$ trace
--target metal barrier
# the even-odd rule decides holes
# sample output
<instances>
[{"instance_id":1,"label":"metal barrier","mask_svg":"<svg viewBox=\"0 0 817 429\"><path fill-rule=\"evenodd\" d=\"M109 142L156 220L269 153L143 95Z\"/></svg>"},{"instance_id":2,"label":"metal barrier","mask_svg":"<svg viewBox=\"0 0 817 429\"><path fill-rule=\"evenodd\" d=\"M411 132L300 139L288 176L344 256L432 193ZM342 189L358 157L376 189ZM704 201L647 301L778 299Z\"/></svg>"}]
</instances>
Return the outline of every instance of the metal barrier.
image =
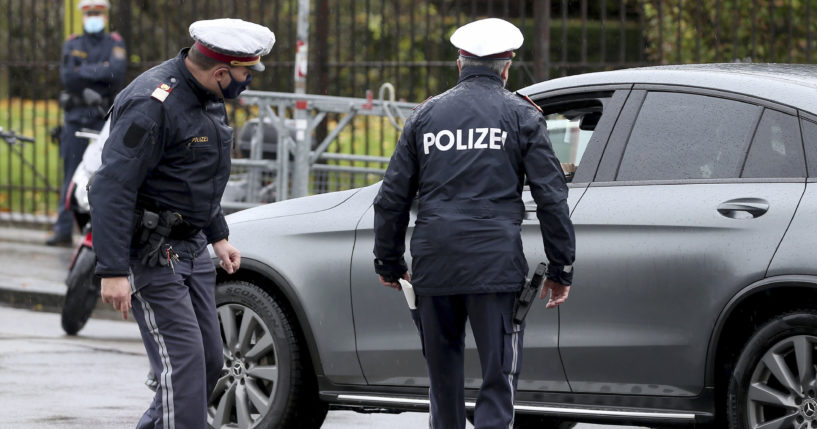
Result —
<instances>
[{"instance_id":1,"label":"metal barrier","mask_svg":"<svg viewBox=\"0 0 817 429\"><path fill-rule=\"evenodd\" d=\"M398 117L403 121L417 104L394 101L394 89L389 83L381 87L379 99L374 99L369 91L366 98L356 98L332 96L256 91L249 90L242 93L242 103L258 107L257 125L251 140L248 159L233 159L232 165L248 170L245 174L234 175L222 202L222 207L228 211L252 207L265 202L283 200L307 195L307 182L312 171L342 171L383 175L385 169L362 167L317 164L318 159L387 163L390 158L364 155L325 153L328 147L356 116L370 116L387 117L392 125L399 129ZM277 132L276 159L263 159L264 124L271 124ZM320 143L313 145L312 133L330 113L342 114L336 125ZM287 119L287 113L293 114L298 110L308 112L306 120ZM261 175L265 172L275 173L274 184L264 186ZM390 91L389 99L384 99L384 91Z\"/></svg>"}]
</instances>

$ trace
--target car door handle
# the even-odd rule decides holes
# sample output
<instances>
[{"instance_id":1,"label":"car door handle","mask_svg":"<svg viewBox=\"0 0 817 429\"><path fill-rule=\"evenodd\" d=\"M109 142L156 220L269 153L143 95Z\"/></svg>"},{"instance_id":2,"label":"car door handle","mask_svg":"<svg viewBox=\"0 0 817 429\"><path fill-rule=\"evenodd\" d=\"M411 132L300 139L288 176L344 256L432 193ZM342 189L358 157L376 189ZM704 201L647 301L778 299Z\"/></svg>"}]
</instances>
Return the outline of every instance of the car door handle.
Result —
<instances>
[{"instance_id":1,"label":"car door handle","mask_svg":"<svg viewBox=\"0 0 817 429\"><path fill-rule=\"evenodd\" d=\"M718 206L717 211L722 215L734 219L750 219L760 217L768 211L769 205L766 200L755 198L743 198L741 199L736 199L724 202Z\"/></svg>"}]
</instances>

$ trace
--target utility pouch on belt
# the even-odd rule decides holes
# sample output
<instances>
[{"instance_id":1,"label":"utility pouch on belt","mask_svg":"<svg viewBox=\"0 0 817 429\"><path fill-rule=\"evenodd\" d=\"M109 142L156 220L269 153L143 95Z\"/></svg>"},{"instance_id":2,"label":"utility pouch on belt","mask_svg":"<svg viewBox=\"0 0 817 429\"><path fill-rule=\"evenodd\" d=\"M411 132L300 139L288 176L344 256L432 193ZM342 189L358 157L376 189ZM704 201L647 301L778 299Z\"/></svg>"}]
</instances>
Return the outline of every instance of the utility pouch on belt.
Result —
<instances>
[{"instance_id":1,"label":"utility pouch on belt","mask_svg":"<svg viewBox=\"0 0 817 429\"><path fill-rule=\"evenodd\" d=\"M513 322L520 325L524 320L527 314L540 291L547 269L547 265L543 262L538 265L530 281L526 283L518 294L514 305Z\"/></svg>"},{"instance_id":2,"label":"utility pouch on belt","mask_svg":"<svg viewBox=\"0 0 817 429\"><path fill-rule=\"evenodd\" d=\"M183 220L182 216L178 213L169 211L165 211L158 213L145 209L141 216L141 221L139 225L139 243L140 248L139 255L142 264L151 267L168 265L169 261L169 257L163 257L163 248L174 226L180 224Z\"/></svg>"}]
</instances>

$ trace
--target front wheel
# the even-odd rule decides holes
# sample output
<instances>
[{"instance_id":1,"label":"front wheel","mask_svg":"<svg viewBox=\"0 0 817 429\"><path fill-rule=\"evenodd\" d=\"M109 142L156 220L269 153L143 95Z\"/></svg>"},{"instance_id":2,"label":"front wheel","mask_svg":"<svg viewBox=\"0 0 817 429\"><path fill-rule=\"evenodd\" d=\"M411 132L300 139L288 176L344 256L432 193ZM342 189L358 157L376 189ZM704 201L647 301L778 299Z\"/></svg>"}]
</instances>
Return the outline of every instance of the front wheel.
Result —
<instances>
[{"instance_id":1,"label":"front wheel","mask_svg":"<svg viewBox=\"0 0 817 429\"><path fill-rule=\"evenodd\" d=\"M65 332L69 335L76 335L84 326L91 315L100 294L100 280L94 274L96 259L94 250L87 247L81 247L73 266L66 279L67 288L61 312L61 324Z\"/></svg>"},{"instance_id":2,"label":"front wheel","mask_svg":"<svg viewBox=\"0 0 817 429\"><path fill-rule=\"evenodd\" d=\"M789 428L798 429L817 429L817 372L815 368L817 355L817 311L803 310L779 316L764 325L752 336L739 357L730 384L727 398L729 427L733 429Z\"/></svg>"},{"instance_id":3,"label":"front wheel","mask_svg":"<svg viewBox=\"0 0 817 429\"><path fill-rule=\"evenodd\" d=\"M218 285L216 291L216 302L222 335L225 367L210 398L208 423L215 429L280 428L316 429L322 425L329 405L319 400L316 381L305 348L296 331L296 319L275 298L254 284L238 281L230 281Z\"/></svg>"}]
</instances>

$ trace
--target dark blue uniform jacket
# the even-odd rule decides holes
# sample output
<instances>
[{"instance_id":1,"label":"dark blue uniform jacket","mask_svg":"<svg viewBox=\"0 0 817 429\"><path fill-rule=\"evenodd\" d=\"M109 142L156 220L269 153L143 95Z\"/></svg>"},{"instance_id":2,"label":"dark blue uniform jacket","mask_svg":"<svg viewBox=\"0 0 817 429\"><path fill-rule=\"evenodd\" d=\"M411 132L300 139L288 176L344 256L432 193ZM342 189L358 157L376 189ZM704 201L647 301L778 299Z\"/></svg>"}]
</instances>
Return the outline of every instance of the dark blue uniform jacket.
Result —
<instances>
[{"instance_id":1,"label":"dark blue uniform jacket","mask_svg":"<svg viewBox=\"0 0 817 429\"><path fill-rule=\"evenodd\" d=\"M125 44L120 35L116 33L101 32L72 37L63 44L62 60L60 70L61 80L66 90L77 98L82 97L82 91L86 88L93 89L103 97L112 100L125 81L125 75L127 63ZM74 123L80 126L91 126L97 124L103 118L107 105L101 108L82 106L68 110L65 115L66 121Z\"/></svg>"},{"instance_id":2,"label":"dark blue uniform jacket","mask_svg":"<svg viewBox=\"0 0 817 429\"><path fill-rule=\"evenodd\" d=\"M171 210L180 213L189 225L202 229L208 242L215 242L228 237L228 229L219 203L230 173L230 152L232 137L223 101L198 83L183 64L187 54L186 48L178 56L151 69L139 76L119 94L114 104L110 136L103 149L102 166L91 181L89 196L93 223L94 245L98 258L96 273L102 277L127 275L132 235L137 220L134 214L137 208L148 208L154 210Z\"/></svg>"},{"instance_id":3,"label":"dark blue uniform jacket","mask_svg":"<svg viewBox=\"0 0 817 429\"><path fill-rule=\"evenodd\" d=\"M561 167L548 139L545 120L540 110L523 97L505 90L500 76L486 67L468 67L462 70L459 82L455 87L419 106L407 120L375 201L375 266L377 273L398 276L405 271L403 259L405 238L410 209L416 194L418 210L416 224L411 238L412 282L418 295L431 295L518 291L528 272L520 235L525 206L521 197L526 175L535 200L547 257L550 263L548 278L570 285L573 273L565 273L561 267L573 264L575 246L573 229L566 202L568 191Z\"/></svg>"}]
</instances>

